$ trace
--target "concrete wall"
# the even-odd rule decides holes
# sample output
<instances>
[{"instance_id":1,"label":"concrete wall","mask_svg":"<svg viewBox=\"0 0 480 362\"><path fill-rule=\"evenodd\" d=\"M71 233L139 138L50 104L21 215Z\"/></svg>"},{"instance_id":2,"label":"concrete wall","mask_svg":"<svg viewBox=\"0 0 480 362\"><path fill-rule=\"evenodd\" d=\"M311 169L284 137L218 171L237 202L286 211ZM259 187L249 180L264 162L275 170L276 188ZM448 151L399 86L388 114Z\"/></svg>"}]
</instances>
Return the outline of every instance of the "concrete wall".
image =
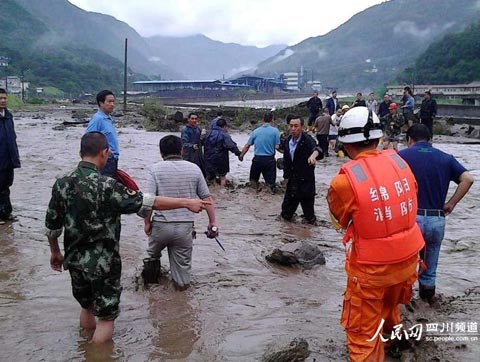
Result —
<instances>
[{"instance_id":1,"label":"concrete wall","mask_svg":"<svg viewBox=\"0 0 480 362\"><path fill-rule=\"evenodd\" d=\"M456 105L438 105L437 113L437 117L446 118L451 118L458 122L462 122L480 124L480 106Z\"/></svg>"}]
</instances>

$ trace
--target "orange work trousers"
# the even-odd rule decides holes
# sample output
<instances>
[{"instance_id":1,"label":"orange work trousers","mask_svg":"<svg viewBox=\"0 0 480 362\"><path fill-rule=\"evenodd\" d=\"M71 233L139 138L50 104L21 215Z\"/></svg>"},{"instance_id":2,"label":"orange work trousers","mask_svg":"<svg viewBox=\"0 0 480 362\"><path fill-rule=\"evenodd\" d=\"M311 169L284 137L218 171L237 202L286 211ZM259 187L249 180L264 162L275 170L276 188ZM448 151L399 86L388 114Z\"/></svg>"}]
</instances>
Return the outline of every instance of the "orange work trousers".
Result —
<instances>
[{"instance_id":1,"label":"orange work trousers","mask_svg":"<svg viewBox=\"0 0 480 362\"><path fill-rule=\"evenodd\" d=\"M373 282L366 279L361 280L348 274L347 288L345 292L341 322L346 331L349 353L351 362L381 362L385 360L384 343L379 336L372 341L367 341L375 336L383 317L385 321L380 334L385 333L389 336L394 326L401 323L399 304L409 303L412 295L412 286L417 278L416 272L402 282L392 285L388 285L388 276L384 282L377 278Z\"/></svg>"}]
</instances>

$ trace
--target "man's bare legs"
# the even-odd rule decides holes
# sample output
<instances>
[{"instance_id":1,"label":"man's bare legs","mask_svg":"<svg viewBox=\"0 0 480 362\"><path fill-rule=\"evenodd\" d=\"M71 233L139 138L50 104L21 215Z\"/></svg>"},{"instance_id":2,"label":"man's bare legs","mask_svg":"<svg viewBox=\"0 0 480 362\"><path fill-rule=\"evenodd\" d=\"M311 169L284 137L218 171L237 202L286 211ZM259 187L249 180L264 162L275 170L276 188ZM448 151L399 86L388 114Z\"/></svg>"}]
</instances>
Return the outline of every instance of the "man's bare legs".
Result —
<instances>
[{"instance_id":1,"label":"man's bare legs","mask_svg":"<svg viewBox=\"0 0 480 362\"><path fill-rule=\"evenodd\" d=\"M111 341L112 339L114 328L114 321L112 320L98 320L96 329L91 341L93 343L103 343Z\"/></svg>"},{"instance_id":2,"label":"man's bare legs","mask_svg":"<svg viewBox=\"0 0 480 362\"><path fill-rule=\"evenodd\" d=\"M81 310L80 317L80 327L86 329L95 329L96 327L96 322L95 317L91 309L86 309L82 308Z\"/></svg>"},{"instance_id":3,"label":"man's bare legs","mask_svg":"<svg viewBox=\"0 0 480 362\"><path fill-rule=\"evenodd\" d=\"M92 343L104 343L112 340L113 333L114 327L114 320L99 320L97 322L93 313L90 309L86 309L82 308L80 316L80 327L86 329L94 329L95 331L91 340Z\"/></svg>"},{"instance_id":4,"label":"man's bare legs","mask_svg":"<svg viewBox=\"0 0 480 362\"><path fill-rule=\"evenodd\" d=\"M220 176L220 185L223 187L225 187L227 182L226 176Z\"/></svg>"}]
</instances>

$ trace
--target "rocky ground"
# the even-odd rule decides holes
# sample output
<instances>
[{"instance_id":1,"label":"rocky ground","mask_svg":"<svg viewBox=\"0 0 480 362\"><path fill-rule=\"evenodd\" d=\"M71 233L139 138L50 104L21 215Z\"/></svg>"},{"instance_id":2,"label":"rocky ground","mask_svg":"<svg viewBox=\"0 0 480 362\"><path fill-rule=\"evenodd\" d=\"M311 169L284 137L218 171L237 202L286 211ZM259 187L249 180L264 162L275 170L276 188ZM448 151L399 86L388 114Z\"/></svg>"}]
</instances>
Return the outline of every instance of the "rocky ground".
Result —
<instances>
[{"instance_id":1,"label":"rocky ground","mask_svg":"<svg viewBox=\"0 0 480 362\"><path fill-rule=\"evenodd\" d=\"M165 107L155 103L153 105L129 104L128 110L124 111L120 107L112 114L119 127L132 127L138 129L145 129L149 131L179 131L185 123L188 112L195 111L200 115L200 126L207 127L210 120L216 116L218 111L222 110L231 130L247 131L255 128L261 120L265 110L261 109L228 107L208 107L196 108L183 106L179 107L170 106ZM87 123L96 109L95 105L79 104L71 106L60 106L56 104L41 106L36 110L18 110L18 114L28 116L40 121L46 117L55 117L59 120L58 130L69 126ZM480 125L458 123L451 118L447 119L435 119L434 128L434 141L444 143L451 143L474 144L480 142ZM284 120L286 115L290 113L306 117L308 112L305 107L297 106L293 107L276 109L275 114L276 123L281 129L285 128Z\"/></svg>"}]
</instances>

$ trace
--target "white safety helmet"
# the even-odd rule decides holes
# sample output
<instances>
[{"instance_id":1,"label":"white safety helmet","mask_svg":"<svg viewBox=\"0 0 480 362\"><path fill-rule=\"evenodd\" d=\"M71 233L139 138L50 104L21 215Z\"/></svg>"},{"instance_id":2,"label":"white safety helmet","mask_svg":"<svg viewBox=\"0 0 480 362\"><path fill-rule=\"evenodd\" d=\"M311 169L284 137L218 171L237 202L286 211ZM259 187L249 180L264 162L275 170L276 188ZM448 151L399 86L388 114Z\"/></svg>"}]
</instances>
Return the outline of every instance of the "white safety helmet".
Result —
<instances>
[{"instance_id":1,"label":"white safety helmet","mask_svg":"<svg viewBox=\"0 0 480 362\"><path fill-rule=\"evenodd\" d=\"M343 143L347 144L360 142L375 139L379 139L383 136L380 121L377 115L366 107L355 107L347 111L341 120L338 131L338 140Z\"/></svg>"}]
</instances>

